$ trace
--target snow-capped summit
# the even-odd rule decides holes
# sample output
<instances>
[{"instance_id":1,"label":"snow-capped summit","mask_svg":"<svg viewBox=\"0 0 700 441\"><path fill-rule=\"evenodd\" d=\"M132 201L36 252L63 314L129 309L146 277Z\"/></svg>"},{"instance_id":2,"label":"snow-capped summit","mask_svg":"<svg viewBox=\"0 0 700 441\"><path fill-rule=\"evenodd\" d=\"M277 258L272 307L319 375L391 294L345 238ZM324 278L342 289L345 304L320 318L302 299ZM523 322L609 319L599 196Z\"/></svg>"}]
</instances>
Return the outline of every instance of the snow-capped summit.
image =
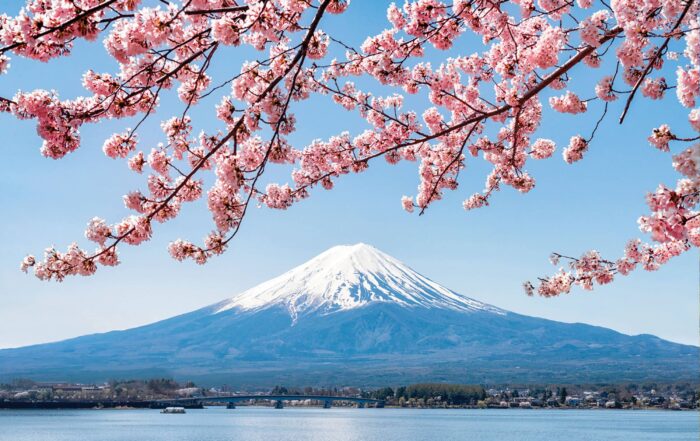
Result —
<instances>
[{"instance_id":1,"label":"snow-capped summit","mask_svg":"<svg viewBox=\"0 0 700 441\"><path fill-rule=\"evenodd\" d=\"M506 314L503 310L460 295L419 274L398 260L367 244L359 243L354 245L335 246L290 271L241 293L214 306L215 314L236 308L240 311L257 310L281 306L287 309L294 319L311 312L324 314L363 307L376 303L391 303L410 308L417 307L447 309L462 311L488 311L498 314Z\"/></svg>"}]
</instances>

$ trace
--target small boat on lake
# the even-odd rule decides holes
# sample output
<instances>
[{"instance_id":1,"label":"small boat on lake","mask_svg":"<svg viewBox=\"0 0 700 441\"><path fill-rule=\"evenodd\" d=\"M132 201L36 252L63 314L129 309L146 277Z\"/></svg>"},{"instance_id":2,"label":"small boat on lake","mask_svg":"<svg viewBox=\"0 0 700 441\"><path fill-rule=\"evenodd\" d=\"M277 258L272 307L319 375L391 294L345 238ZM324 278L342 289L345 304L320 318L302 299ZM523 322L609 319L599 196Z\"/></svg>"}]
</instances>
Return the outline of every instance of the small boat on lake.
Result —
<instances>
[{"instance_id":1,"label":"small boat on lake","mask_svg":"<svg viewBox=\"0 0 700 441\"><path fill-rule=\"evenodd\" d=\"M166 407L165 409L161 410L161 413L168 414L182 414L186 413L185 408L183 407Z\"/></svg>"}]
</instances>

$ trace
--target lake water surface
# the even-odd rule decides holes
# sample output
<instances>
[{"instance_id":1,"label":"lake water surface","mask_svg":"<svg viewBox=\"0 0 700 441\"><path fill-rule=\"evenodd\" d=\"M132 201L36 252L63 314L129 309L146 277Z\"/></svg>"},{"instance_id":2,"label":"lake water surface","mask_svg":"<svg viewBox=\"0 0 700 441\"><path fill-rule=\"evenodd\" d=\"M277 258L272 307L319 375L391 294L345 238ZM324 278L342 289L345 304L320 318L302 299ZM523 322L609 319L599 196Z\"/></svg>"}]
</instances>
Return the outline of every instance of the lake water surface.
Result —
<instances>
[{"instance_id":1,"label":"lake water surface","mask_svg":"<svg viewBox=\"0 0 700 441\"><path fill-rule=\"evenodd\" d=\"M459 410L427 409L284 408L242 407L230 410L214 407L201 410L188 410L186 415L161 414L156 410L0 410L0 441L231 441L235 440L266 441L306 440L315 441L353 441L472 440L487 441L498 440L533 441L537 440L604 441L698 441L700 437L700 414L696 412L605 410Z\"/></svg>"}]
</instances>

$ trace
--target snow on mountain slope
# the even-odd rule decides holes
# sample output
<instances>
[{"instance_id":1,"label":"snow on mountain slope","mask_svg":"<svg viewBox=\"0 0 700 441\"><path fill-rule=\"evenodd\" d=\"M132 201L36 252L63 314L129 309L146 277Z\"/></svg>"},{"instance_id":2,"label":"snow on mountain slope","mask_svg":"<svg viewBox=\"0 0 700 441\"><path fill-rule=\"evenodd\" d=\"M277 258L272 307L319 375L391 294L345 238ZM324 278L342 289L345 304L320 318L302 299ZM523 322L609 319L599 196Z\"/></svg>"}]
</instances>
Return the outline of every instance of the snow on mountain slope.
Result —
<instances>
[{"instance_id":1,"label":"snow on mountain slope","mask_svg":"<svg viewBox=\"0 0 700 441\"><path fill-rule=\"evenodd\" d=\"M358 308L378 303L392 303L409 308L417 307L447 309L466 312L485 311L505 316L506 311L460 295L422 276L399 261L371 246L360 243L355 245L333 247L305 263L277 277L252 288L214 306L214 314L233 309L243 311L258 310L280 306L286 308L295 321L301 316L310 313L326 314Z\"/></svg>"}]
</instances>

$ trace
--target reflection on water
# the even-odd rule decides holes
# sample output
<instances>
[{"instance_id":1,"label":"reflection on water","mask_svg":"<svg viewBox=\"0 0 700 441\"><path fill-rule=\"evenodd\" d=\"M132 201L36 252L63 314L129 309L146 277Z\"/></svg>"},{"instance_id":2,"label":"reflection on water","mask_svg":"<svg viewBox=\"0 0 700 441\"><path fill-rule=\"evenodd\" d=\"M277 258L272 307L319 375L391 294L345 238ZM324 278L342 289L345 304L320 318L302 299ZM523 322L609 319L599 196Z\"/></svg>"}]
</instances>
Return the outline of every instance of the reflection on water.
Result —
<instances>
[{"instance_id":1,"label":"reflection on water","mask_svg":"<svg viewBox=\"0 0 700 441\"><path fill-rule=\"evenodd\" d=\"M315 441L338 440L342 441L469 440L491 441L496 440L540 441L544 439L558 439L570 441L652 441L697 441L700 437L698 412L586 410L469 410L418 409L288 408L280 410L256 407L239 407L233 411L216 407L202 410L188 410L186 415L167 415L155 410L120 410L14 411L0 410L0 441L230 441L237 440L264 441L306 440Z\"/></svg>"}]
</instances>

